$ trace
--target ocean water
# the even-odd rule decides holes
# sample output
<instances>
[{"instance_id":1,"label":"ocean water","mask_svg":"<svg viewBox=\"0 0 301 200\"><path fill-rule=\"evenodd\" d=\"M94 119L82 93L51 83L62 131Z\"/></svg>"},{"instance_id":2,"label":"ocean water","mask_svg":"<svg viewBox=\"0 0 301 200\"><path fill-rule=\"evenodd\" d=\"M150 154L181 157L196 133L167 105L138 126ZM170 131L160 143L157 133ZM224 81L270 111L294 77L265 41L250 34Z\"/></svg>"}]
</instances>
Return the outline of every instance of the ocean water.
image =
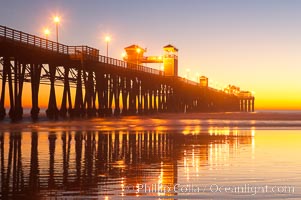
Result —
<instances>
[{"instance_id":1,"label":"ocean water","mask_svg":"<svg viewBox=\"0 0 301 200\"><path fill-rule=\"evenodd\" d=\"M174 115L170 114L150 116L140 116L116 118L103 118L50 121L43 117L37 122L32 122L26 118L21 122L13 123L5 119L0 125L0 199L181 199L301 199L301 113L297 112L260 112L255 114L237 113L229 113Z\"/></svg>"}]
</instances>

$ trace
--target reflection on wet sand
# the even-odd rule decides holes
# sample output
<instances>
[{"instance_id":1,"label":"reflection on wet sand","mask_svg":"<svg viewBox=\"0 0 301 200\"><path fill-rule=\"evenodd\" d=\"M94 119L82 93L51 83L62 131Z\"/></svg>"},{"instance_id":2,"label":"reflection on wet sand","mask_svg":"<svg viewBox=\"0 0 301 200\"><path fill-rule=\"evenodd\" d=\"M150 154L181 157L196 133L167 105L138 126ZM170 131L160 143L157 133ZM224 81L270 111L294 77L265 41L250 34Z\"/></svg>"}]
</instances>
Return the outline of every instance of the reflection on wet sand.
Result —
<instances>
[{"instance_id":1,"label":"reflection on wet sand","mask_svg":"<svg viewBox=\"0 0 301 200\"><path fill-rule=\"evenodd\" d=\"M208 130L195 134L185 134L176 132L158 131L118 131L102 132L98 131L82 132L71 131L67 132L0 132L1 162L1 198L19 198L29 196L33 198L52 197L63 197L86 196L94 197L102 195L178 195L173 192L159 193L153 190L148 193L136 192L137 184L159 184L172 186L178 183L183 176L196 175L202 168L211 167L217 164L219 160L223 161L233 154L244 144L251 148L253 139L254 130L219 129L213 127Z\"/></svg>"}]
</instances>

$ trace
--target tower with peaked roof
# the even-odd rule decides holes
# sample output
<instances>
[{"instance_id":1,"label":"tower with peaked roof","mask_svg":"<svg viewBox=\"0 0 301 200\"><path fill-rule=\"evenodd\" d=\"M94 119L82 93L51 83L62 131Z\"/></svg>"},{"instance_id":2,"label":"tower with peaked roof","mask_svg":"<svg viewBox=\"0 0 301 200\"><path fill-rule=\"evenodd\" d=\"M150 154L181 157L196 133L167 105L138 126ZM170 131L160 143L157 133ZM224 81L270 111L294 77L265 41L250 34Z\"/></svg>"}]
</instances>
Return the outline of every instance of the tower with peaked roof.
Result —
<instances>
[{"instance_id":1,"label":"tower with peaked roof","mask_svg":"<svg viewBox=\"0 0 301 200\"><path fill-rule=\"evenodd\" d=\"M139 64L143 63L144 59L144 54L146 51L147 50L135 44L130 46L129 46L125 48L125 49L127 56L126 61L130 63Z\"/></svg>"},{"instance_id":2,"label":"tower with peaked roof","mask_svg":"<svg viewBox=\"0 0 301 200\"><path fill-rule=\"evenodd\" d=\"M170 44L163 47L164 53L163 62L164 68L164 72L165 76L178 76L178 49L172 45Z\"/></svg>"}]
</instances>

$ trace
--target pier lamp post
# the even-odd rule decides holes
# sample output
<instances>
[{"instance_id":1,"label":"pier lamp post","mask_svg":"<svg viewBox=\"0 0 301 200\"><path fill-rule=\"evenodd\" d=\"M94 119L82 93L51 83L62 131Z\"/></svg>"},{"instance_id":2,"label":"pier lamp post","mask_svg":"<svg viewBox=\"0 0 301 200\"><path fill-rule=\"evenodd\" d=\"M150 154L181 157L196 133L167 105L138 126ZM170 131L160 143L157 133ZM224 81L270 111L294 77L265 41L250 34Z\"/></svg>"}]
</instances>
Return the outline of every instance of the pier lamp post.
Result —
<instances>
[{"instance_id":1,"label":"pier lamp post","mask_svg":"<svg viewBox=\"0 0 301 200\"><path fill-rule=\"evenodd\" d=\"M199 74L197 71L196 75L195 79L196 77L196 82L199 82L200 76L200 72Z\"/></svg>"},{"instance_id":2,"label":"pier lamp post","mask_svg":"<svg viewBox=\"0 0 301 200\"><path fill-rule=\"evenodd\" d=\"M160 71L161 69L160 74L160 75L164 75L164 64L160 66Z\"/></svg>"},{"instance_id":3,"label":"pier lamp post","mask_svg":"<svg viewBox=\"0 0 301 200\"><path fill-rule=\"evenodd\" d=\"M111 37L110 36L106 36L105 38L106 46L106 57L108 57L109 49L109 42L111 41Z\"/></svg>"},{"instance_id":4,"label":"pier lamp post","mask_svg":"<svg viewBox=\"0 0 301 200\"><path fill-rule=\"evenodd\" d=\"M157 59L157 60L159 63L158 70L160 71L162 65L162 60L163 60L162 56L158 56ZM161 73L162 72L160 72L160 73Z\"/></svg>"},{"instance_id":5,"label":"pier lamp post","mask_svg":"<svg viewBox=\"0 0 301 200\"><path fill-rule=\"evenodd\" d=\"M48 35L49 37L50 32L48 28L46 28L44 29L45 39L48 40Z\"/></svg>"},{"instance_id":6,"label":"pier lamp post","mask_svg":"<svg viewBox=\"0 0 301 200\"><path fill-rule=\"evenodd\" d=\"M136 65L137 63L137 70L138 68L138 63L139 55L141 51L142 50L138 47L136 50L137 54Z\"/></svg>"},{"instance_id":7,"label":"pier lamp post","mask_svg":"<svg viewBox=\"0 0 301 200\"><path fill-rule=\"evenodd\" d=\"M48 47L48 37L50 33L49 29L47 28L45 28L44 31L46 42L46 50Z\"/></svg>"},{"instance_id":8,"label":"pier lamp post","mask_svg":"<svg viewBox=\"0 0 301 200\"><path fill-rule=\"evenodd\" d=\"M188 82L190 70L188 67L186 70L186 76Z\"/></svg>"},{"instance_id":9,"label":"pier lamp post","mask_svg":"<svg viewBox=\"0 0 301 200\"><path fill-rule=\"evenodd\" d=\"M59 16L55 16L53 19L55 24L56 24L56 40L57 44L59 41L58 36L59 38L59 33L58 28L60 21L60 17Z\"/></svg>"},{"instance_id":10,"label":"pier lamp post","mask_svg":"<svg viewBox=\"0 0 301 200\"><path fill-rule=\"evenodd\" d=\"M127 54L124 52L123 51L121 55L123 60L125 61Z\"/></svg>"}]
</instances>

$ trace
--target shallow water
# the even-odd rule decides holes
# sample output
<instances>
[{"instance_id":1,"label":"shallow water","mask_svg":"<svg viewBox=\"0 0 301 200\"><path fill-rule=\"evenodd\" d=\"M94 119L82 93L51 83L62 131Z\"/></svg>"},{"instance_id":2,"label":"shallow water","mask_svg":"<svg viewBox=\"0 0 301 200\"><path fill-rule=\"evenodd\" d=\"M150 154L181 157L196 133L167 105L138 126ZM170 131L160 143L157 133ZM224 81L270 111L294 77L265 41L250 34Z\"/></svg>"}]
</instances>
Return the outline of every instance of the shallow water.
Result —
<instances>
[{"instance_id":1,"label":"shallow water","mask_svg":"<svg viewBox=\"0 0 301 200\"><path fill-rule=\"evenodd\" d=\"M300 126L290 126L294 122L276 121L271 122L248 120L227 120L209 119L205 120L177 119L170 120L149 118L131 117L121 119L96 119L53 122L49 121L43 121L32 123L27 121L15 124L4 122L0 129L0 171L0 199L95 199L131 199L135 197L150 199L166 198L171 199L264 199L301 199L301 193L301 130Z\"/></svg>"}]
</instances>

